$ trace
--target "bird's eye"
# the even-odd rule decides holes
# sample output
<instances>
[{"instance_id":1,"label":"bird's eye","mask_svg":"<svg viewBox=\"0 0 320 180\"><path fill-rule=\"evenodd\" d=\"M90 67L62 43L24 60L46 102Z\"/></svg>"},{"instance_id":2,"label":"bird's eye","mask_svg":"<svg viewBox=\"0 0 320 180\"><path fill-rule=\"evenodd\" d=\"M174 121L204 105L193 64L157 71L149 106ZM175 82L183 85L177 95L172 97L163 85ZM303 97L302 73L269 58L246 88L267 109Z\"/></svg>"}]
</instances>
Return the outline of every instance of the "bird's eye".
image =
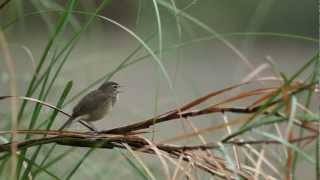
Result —
<instances>
[{"instance_id":1,"label":"bird's eye","mask_svg":"<svg viewBox=\"0 0 320 180\"><path fill-rule=\"evenodd\" d=\"M118 88L118 85L115 84L111 86L115 89Z\"/></svg>"}]
</instances>

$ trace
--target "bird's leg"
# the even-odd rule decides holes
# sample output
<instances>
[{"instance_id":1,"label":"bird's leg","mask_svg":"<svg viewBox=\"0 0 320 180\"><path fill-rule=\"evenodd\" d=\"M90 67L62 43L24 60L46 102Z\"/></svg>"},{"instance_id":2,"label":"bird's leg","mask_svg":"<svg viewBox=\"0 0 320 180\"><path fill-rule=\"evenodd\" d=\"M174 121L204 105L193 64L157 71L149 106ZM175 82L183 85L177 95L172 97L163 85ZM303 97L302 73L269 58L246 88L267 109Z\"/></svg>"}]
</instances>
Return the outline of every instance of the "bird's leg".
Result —
<instances>
[{"instance_id":1,"label":"bird's leg","mask_svg":"<svg viewBox=\"0 0 320 180\"><path fill-rule=\"evenodd\" d=\"M64 129L69 127L72 123L75 118L71 117L57 130L61 131L64 130Z\"/></svg>"},{"instance_id":2,"label":"bird's leg","mask_svg":"<svg viewBox=\"0 0 320 180\"><path fill-rule=\"evenodd\" d=\"M94 132L98 133L99 131L91 122L87 122L89 126L93 129Z\"/></svg>"},{"instance_id":3,"label":"bird's leg","mask_svg":"<svg viewBox=\"0 0 320 180\"><path fill-rule=\"evenodd\" d=\"M98 130L91 122L88 122L83 120L79 120L81 124L85 126L95 134L95 135L98 134L99 131Z\"/></svg>"}]
</instances>

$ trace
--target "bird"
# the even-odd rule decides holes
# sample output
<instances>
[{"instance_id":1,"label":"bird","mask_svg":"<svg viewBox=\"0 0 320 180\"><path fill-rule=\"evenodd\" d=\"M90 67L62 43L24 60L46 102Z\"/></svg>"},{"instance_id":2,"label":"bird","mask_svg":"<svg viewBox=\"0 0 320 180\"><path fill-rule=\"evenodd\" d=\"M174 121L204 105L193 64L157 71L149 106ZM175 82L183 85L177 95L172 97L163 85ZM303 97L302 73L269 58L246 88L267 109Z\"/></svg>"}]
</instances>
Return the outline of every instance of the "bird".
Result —
<instances>
[{"instance_id":1,"label":"bird","mask_svg":"<svg viewBox=\"0 0 320 180\"><path fill-rule=\"evenodd\" d=\"M101 86L94 90L90 92L81 99L76 106L74 106L71 116L59 129L60 131L71 125L75 121L80 121L84 122L88 125L87 127L95 132L98 132L98 129L90 122L96 121L101 119L111 111L115 104L118 100L120 91L119 89L120 85L118 83L111 81L105 81Z\"/></svg>"}]
</instances>

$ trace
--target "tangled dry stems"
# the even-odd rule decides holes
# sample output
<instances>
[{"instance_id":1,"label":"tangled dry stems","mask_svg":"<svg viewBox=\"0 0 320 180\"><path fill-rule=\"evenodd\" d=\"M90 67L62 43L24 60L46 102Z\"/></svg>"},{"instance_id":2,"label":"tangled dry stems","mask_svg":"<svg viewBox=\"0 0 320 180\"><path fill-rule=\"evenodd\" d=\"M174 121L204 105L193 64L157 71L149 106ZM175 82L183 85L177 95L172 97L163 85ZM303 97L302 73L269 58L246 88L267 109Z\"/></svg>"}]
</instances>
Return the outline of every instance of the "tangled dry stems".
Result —
<instances>
[{"instance_id":1,"label":"tangled dry stems","mask_svg":"<svg viewBox=\"0 0 320 180\"><path fill-rule=\"evenodd\" d=\"M257 171L255 167L243 164L237 161L238 167L233 166L224 158L213 154L210 150L215 149L219 149L223 146L243 147L247 148L248 145L266 145L271 144L282 145L281 141L267 139L261 140L243 140L242 134L252 129L267 125L267 123L252 127L244 131L240 130L230 134L219 141L204 144L192 145L185 145L171 144L165 143L198 136L207 131L204 129L177 137L173 137L170 141L153 142L144 137L143 134L148 133L148 128L157 124L168 121L194 117L206 114L219 113L243 113L248 114L279 117L283 119L282 121L278 120L270 123L271 124L287 123L288 118L285 114L271 111L272 107L281 103L290 104L285 97L297 94L313 87L313 84L305 85L299 84L285 88L286 90L285 94L266 104L261 103L268 97L272 97L278 90L283 88L268 88L251 90L225 100L219 103L200 110L189 110L195 106L198 105L211 98L225 92L242 86L244 84L239 84L207 95L199 98L177 109L172 110L157 117L151 118L147 120L108 130L104 130L98 133L87 132L44 130L19 130L15 133L22 134L42 135L42 137L20 142L12 142L0 145L0 152L10 152L13 143L20 150L44 144L56 143L60 145L71 146L97 148L107 148L105 149L118 148L127 149L129 147L135 151L169 157L175 159L180 159L204 171L216 176L227 179L234 179L239 176L245 179L252 179L257 173L264 178L277 179L274 176L267 174L262 171ZM297 127L307 130L309 134L302 137L286 139L290 143L298 143L302 147L314 141L319 135L319 130L313 127L318 126L316 121L307 122L302 119L293 122ZM240 99L243 100L249 96L260 96L257 100L250 105L244 108L222 107L221 106ZM237 124L250 122L250 117L243 120L232 121L211 127L208 131L211 132L215 129L222 129ZM50 106L57 110L57 108L42 101L43 105ZM11 133L10 131L4 131L0 134L6 134ZM11 98L8 96L4 96L0 99ZM32 99L32 101L40 102L39 100ZM29 99L25 97L22 99Z\"/></svg>"}]
</instances>

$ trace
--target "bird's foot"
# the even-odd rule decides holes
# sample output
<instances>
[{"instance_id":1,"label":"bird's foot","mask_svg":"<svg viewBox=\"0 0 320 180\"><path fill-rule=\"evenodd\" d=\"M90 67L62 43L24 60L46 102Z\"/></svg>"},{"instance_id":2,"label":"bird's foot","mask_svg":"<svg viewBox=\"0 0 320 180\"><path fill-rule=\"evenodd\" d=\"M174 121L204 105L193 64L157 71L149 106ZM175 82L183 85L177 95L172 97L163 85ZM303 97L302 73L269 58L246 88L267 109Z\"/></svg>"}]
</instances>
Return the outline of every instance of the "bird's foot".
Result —
<instances>
[{"instance_id":1,"label":"bird's foot","mask_svg":"<svg viewBox=\"0 0 320 180\"><path fill-rule=\"evenodd\" d=\"M91 131L87 133L91 136L95 136L99 135L99 131Z\"/></svg>"}]
</instances>

